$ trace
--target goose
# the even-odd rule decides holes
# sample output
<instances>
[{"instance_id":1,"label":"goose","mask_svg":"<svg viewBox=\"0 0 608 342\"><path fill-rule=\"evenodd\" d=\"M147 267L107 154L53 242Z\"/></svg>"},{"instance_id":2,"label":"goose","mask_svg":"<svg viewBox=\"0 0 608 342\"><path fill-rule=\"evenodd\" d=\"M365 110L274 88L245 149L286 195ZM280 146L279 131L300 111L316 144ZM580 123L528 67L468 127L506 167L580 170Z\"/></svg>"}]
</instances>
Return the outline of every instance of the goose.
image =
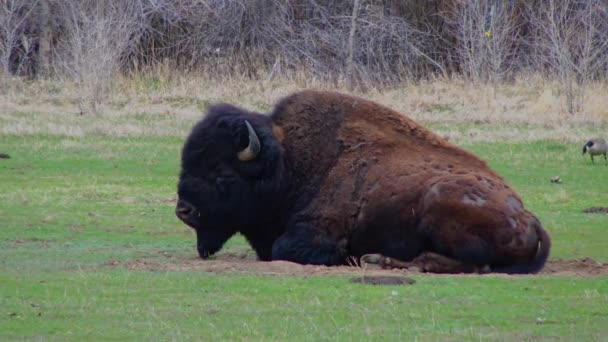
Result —
<instances>
[{"instance_id":1,"label":"goose","mask_svg":"<svg viewBox=\"0 0 608 342\"><path fill-rule=\"evenodd\" d=\"M594 156L599 155L603 155L607 164L608 164L607 154L608 150L608 145L605 140L606 139L600 138L593 138L588 141L583 147L582 152L583 156L588 151L593 164L594 162Z\"/></svg>"}]
</instances>

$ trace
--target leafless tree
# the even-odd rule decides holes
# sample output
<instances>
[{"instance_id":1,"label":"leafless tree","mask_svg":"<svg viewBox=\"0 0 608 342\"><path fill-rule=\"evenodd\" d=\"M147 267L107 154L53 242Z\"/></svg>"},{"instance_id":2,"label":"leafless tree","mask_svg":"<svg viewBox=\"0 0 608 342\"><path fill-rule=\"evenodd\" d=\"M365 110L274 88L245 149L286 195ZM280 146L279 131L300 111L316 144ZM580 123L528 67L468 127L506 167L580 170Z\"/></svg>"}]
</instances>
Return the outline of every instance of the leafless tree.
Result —
<instances>
[{"instance_id":1,"label":"leafless tree","mask_svg":"<svg viewBox=\"0 0 608 342\"><path fill-rule=\"evenodd\" d=\"M357 21L359 14L360 0L354 0L352 13L351 20L351 25L349 33L348 39L346 67L347 86L351 89L353 89L355 84L354 69L354 44L357 25Z\"/></svg>"},{"instance_id":2,"label":"leafless tree","mask_svg":"<svg viewBox=\"0 0 608 342\"><path fill-rule=\"evenodd\" d=\"M402 18L386 15L363 0L360 12L354 23L357 29L351 40L353 4L347 1L323 2L319 1L239 0L224 1L212 0L169 2L165 0L150 0L155 27L160 28L145 35L155 44L143 43L142 48L153 46L154 52L142 52L139 56L165 56L174 60L185 69L204 68L212 74L225 75L237 74L257 78L266 73L273 77L280 71L284 75L304 70L313 77L331 80L346 79L348 64L356 76L363 82L390 84L421 72L421 66L433 65L434 61L424 53L423 43L426 35L414 29ZM433 68L441 67L436 62ZM349 41L353 43L351 50Z\"/></svg>"},{"instance_id":3,"label":"leafless tree","mask_svg":"<svg viewBox=\"0 0 608 342\"><path fill-rule=\"evenodd\" d=\"M605 72L608 61L608 21L605 11L596 1L576 0L547 0L540 5L529 7L527 13L535 31L532 41L538 63L537 69L545 70L558 77L564 94L567 111L572 114L579 110L581 102L584 98L585 88L589 81Z\"/></svg>"},{"instance_id":4,"label":"leafless tree","mask_svg":"<svg viewBox=\"0 0 608 342\"><path fill-rule=\"evenodd\" d=\"M12 73L17 73L28 57L32 55L33 47L31 36L25 34L31 27L31 17L34 15L38 0L2 0L0 3L0 66L2 75L6 76ZM18 55L18 49L22 50Z\"/></svg>"},{"instance_id":5,"label":"leafless tree","mask_svg":"<svg viewBox=\"0 0 608 342\"><path fill-rule=\"evenodd\" d=\"M96 111L99 104L109 91L113 73L138 72L161 64L183 72L201 71L213 77L245 76L254 79L306 74L309 78L356 85L361 88L390 86L407 80L426 78L438 73L444 76L463 75L470 80L498 84L527 69L557 76L564 90L568 111L574 112L587 84L606 75L608 71L608 23L604 0L439 0L421 1L399 0L54 0L0 0L0 69L3 75L19 73L32 75L37 72L43 77L62 76L78 81L84 111Z\"/></svg>"},{"instance_id":6,"label":"leafless tree","mask_svg":"<svg viewBox=\"0 0 608 342\"><path fill-rule=\"evenodd\" d=\"M55 53L59 54L56 67L59 74L65 75L77 81L80 91L80 104L81 112L97 112L99 106L110 91L113 73L117 70L119 58L131 47L133 37L140 28L142 13L141 1L121 0L117 1L107 0L100 1L94 0L82 0L78 1L66 1L61 3L61 11L64 15L64 29L63 36Z\"/></svg>"},{"instance_id":7,"label":"leafless tree","mask_svg":"<svg viewBox=\"0 0 608 342\"><path fill-rule=\"evenodd\" d=\"M513 71L513 66L516 62L519 38L518 24L514 17L515 4L511 1L491 0L462 0L454 2L451 12L445 14L450 22L456 42L455 49L460 67L465 77L475 81L491 82L495 84L503 80L507 75Z\"/></svg>"},{"instance_id":8,"label":"leafless tree","mask_svg":"<svg viewBox=\"0 0 608 342\"><path fill-rule=\"evenodd\" d=\"M51 7L50 0L39 0L38 22L39 30L38 41L39 49L36 58L36 63L39 70L38 75L44 78L50 76L51 54L51 48L53 31L52 28Z\"/></svg>"}]
</instances>

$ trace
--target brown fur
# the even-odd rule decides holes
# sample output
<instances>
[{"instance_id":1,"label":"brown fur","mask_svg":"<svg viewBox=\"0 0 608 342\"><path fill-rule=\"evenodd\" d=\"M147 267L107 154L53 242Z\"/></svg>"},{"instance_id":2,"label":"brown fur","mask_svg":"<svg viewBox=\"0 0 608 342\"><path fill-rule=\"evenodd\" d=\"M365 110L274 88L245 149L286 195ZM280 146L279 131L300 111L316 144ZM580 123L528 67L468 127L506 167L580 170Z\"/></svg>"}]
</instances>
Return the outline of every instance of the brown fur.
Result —
<instances>
[{"instance_id":1,"label":"brown fur","mask_svg":"<svg viewBox=\"0 0 608 342\"><path fill-rule=\"evenodd\" d=\"M425 251L434 252L467 264L489 264L494 271L502 269L506 272L535 272L542 268L549 252L550 240L534 215L524 209L520 197L486 163L470 153L449 143L403 115L381 105L358 98L330 92L304 91L288 97L278 104L272 116L273 123L281 128L284 134L282 140L287 165L292 171L295 183L302 194L315 193L303 213L321 234L326 234L334 241L345 241L349 254L358 256L375 252L390 239L408 237L415 247L397 255L403 260L411 260Z\"/></svg>"},{"instance_id":2,"label":"brown fur","mask_svg":"<svg viewBox=\"0 0 608 342\"><path fill-rule=\"evenodd\" d=\"M281 144L283 143L284 137L284 133L281 127L274 125L272 127L272 132L275 139Z\"/></svg>"}]
</instances>

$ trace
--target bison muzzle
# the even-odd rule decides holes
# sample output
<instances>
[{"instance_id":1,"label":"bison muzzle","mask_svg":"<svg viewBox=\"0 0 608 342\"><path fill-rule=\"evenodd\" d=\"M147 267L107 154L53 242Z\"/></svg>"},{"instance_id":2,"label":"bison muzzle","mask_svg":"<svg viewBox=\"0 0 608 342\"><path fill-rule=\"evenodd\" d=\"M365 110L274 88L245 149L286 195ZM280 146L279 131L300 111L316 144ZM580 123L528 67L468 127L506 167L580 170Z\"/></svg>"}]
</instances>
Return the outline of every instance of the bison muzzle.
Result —
<instances>
[{"instance_id":1,"label":"bison muzzle","mask_svg":"<svg viewBox=\"0 0 608 342\"><path fill-rule=\"evenodd\" d=\"M286 260L304 264L341 265L354 258L391 267L416 267L424 271L444 273L471 272L534 273L542 269L549 255L550 239L537 218L525 208L518 194L479 158L449 143L403 115L371 101L332 92L302 91L282 99L268 116L225 104L209 106L206 116L194 126L183 147L178 188L177 217L196 231L198 254L204 259L220 250L225 242L236 233L242 233L261 260Z\"/></svg>"}]
</instances>

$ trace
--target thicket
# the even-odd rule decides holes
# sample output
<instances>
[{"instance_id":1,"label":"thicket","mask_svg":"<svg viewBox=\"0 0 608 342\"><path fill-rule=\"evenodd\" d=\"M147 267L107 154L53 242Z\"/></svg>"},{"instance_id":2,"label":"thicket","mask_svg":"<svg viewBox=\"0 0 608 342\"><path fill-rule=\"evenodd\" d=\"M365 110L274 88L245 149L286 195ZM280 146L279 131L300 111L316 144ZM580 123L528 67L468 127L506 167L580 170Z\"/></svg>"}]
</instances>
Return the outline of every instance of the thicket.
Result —
<instances>
[{"instance_id":1,"label":"thicket","mask_svg":"<svg viewBox=\"0 0 608 342\"><path fill-rule=\"evenodd\" d=\"M523 74L539 74L558 81L565 96L568 112L575 112L587 86L593 81L606 81L608 69L608 3L603 0L235 0L1 0L0 5L0 76L4 79L16 76L34 78L65 78L75 81L90 95L86 97L93 111L110 89L113 75L140 73L168 63L173 70L190 73L200 72L219 79L236 76L254 79L292 76L299 74L361 90L371 87L387 87L406 81L442 77L460 77L476 82L496 85Z\"/></svg>"}]
</instances>

